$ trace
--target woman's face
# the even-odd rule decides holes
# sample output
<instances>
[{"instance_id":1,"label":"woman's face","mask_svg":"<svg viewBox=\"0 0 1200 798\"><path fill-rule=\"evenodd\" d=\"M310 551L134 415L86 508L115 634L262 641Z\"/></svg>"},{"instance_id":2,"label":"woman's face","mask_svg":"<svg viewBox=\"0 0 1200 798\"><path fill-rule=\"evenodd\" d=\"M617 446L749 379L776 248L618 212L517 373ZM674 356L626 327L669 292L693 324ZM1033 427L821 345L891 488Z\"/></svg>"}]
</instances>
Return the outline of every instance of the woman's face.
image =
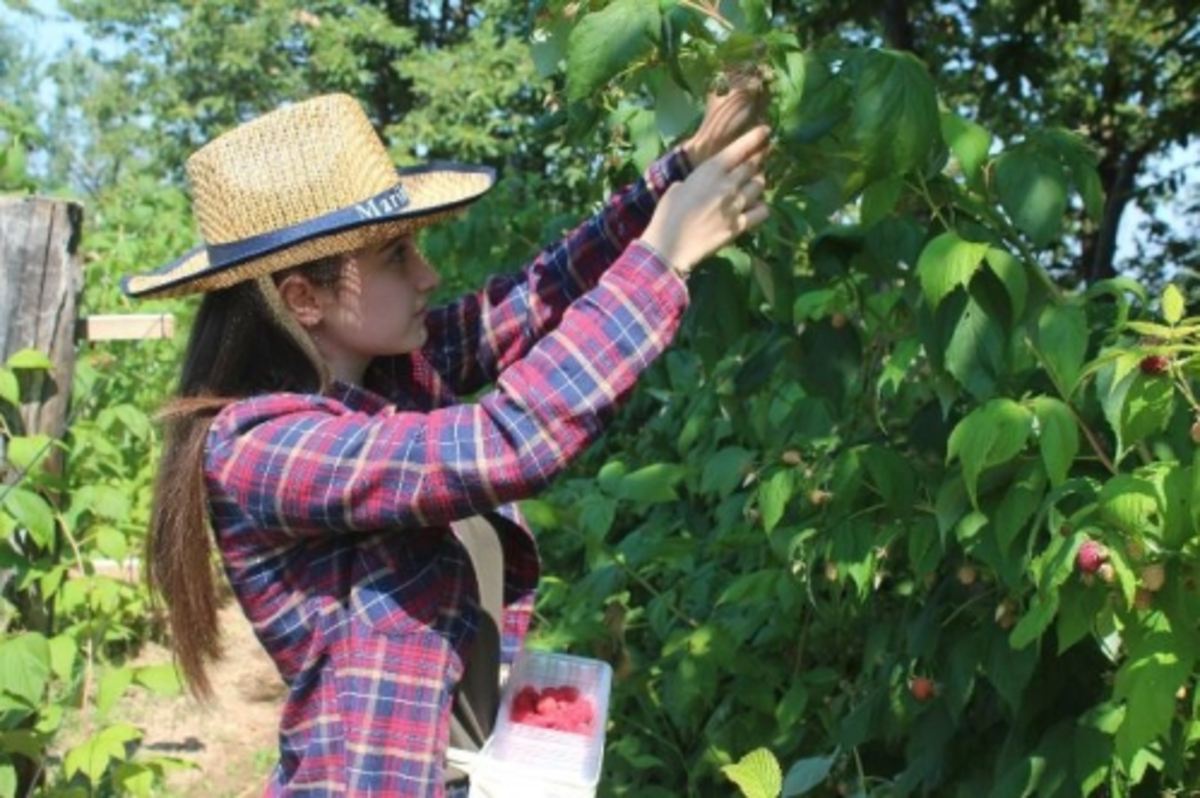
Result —
<instances>
[{"instance_id":1,"label":"woman's face","mask_svg":"<svg viewBox=\"0 0 1200 798\"><path fill-rule=\"evenodd\" d=\"M318 346L329 361L335 375L345 379L357 375L359 379L372 357L401 354L418 350L426 341L426 311L430 296L440 282L439 276L419 252L411 235L405 235L376 250L361 251L346 258L341 278L335 286L319 289L320 321L313 329Z\"/></svg>"}]
</instances>

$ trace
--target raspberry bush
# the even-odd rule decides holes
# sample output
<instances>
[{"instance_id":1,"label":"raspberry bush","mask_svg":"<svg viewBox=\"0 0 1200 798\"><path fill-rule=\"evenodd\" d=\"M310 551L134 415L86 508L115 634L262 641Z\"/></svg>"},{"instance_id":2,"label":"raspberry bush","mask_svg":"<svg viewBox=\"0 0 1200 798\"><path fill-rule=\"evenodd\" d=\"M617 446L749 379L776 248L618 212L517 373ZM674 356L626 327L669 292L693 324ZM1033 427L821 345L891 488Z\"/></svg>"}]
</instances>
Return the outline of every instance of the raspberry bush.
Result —
<instances>
[{"instance_id":1,"label":"raspberry bush","mask_svg":"<svg viewBox=\"0 0 1200 798\"><path fill-rule=\"evenodd\" d=\"M773 22L763 2L615 0L606 4L544 3L536 57L562 91L558 98L569 133L601 129L620 156L608 162L613 182L629 178L699 116L700 100L729 65L756 64L771 85L770 114L778 140L770 165L772 218L760 232L723 252L694 275L688 328L575 479L561 482L547 500L527 504L555 575L543 597L545 642L607 657L618 670L603 790L642 797L723 794L736 786L748 795L1130 795L1141 789L1173 794L1200 782L1194 676L1200 651L1196 532L1200 519L1195 347L1200 324L1187 318L1183 293L1173 285L1159 293L1122 278L1066 289L1051 279L1055 258L1070 247L1065 219L1103 211L1094 154L1076 134L1032 125L1021 140L998 141L982 120L943 106L925 67L908 54L879 49L807 49Z\"/></svg>"}]
</instances>

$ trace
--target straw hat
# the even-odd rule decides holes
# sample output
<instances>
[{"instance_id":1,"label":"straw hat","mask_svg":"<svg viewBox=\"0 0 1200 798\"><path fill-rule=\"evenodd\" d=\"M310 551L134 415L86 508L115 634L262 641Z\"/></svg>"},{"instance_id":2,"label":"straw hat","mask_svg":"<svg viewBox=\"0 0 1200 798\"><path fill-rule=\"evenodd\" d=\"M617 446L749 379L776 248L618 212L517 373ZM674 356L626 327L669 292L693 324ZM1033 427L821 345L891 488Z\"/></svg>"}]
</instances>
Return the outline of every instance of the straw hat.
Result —
<instances>
[{"instance_id":1,"label":"straw hat","mask_svg":"<svg viewBox=\"0 0 1200 798\"><path fill-rule=\"evenodd\" d=\"M493 169L445 162L397 170L358 102L348 95L334 93L284 107L238 127L208 143L189 158L186 169L193 196L193 208L205 244L155 271L124 277L121 288L129 297L160 297L215 290L312 260L384 244L404 233L445 218L482 196L496 182Z\"/></svg>"}]
</instances>

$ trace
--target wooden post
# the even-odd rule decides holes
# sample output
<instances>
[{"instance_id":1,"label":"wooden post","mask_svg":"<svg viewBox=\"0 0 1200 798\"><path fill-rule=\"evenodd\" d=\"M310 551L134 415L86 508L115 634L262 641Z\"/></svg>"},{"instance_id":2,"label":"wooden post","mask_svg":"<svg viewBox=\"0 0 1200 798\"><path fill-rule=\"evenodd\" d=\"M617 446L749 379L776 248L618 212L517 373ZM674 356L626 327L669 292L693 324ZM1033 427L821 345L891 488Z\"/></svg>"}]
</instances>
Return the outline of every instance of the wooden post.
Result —
<instances>
[{"instance_id":1,"label":"wooden post","mask_svg":"<svg viewBox=\"0 0 1200 798\"><path fill-rule=\"evenodd\" d=\"M12 430L19 434L43 433L60 439L65 432L76 355L75 340L77 302L83 284L79 251L83 211L79 204L42 198L0 197L0 364L19 351L30 347L48 356L55 366L49 373L22 370L20 377L21 405L15 418L6 418ZM48 634L52 626L51 609L36 587L13 597L28 628ZM42 762L16 757L17 795L31 794L42 781ZM11 474L0 445L0 491L19 475ZM49 468L61 468L61 457L56 451L47 462ZM0 571L0 591L13 574ZM23 725L30 726L37 716L31 716ZM7 543L21 547L15 538Z\"/></svg>"},{"instance_id":2,"label":"wooden post","mask_svg":"<svg viewBox=\"0 0 1200 798\"><path fill-rule=\"evenodd\" d=\"M21 349L33 348L47 355L55 365L51 374L31 373L22 386L20 418L24 434L43 433L57 438L64 434L76 356L75 337L78 298L82 288L82 264L78 249L82 228L82 207L76 203L37 197L0 197L0 364Z\"/></svg>"}]
</instances>

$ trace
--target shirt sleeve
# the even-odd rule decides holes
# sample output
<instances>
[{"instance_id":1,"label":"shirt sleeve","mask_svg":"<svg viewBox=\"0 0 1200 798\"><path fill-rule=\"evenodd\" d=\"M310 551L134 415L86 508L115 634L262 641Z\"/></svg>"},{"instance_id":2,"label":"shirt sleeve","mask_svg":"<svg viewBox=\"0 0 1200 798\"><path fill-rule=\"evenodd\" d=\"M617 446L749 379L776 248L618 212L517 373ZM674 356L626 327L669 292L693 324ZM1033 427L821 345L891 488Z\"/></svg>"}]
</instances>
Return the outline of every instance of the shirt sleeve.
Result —
<instances>
[{"instance_id":1,"label":"shirt sleeve","mask_svg":"<svg viewBox=\"0 0 1200 798\"><path fill-rule=\"evenodd\" d=\"M683 150L676 150L651 164L642 179L612 196L603 209L560 241L545 249L520 273L490 278L482 290L430 311L427 321L429 336L424 353L454 393L471 394L493 382L503 369L524 355L532 344L558 324L570 303L594 286L602 274L645 229L663 192L674 182L685 178L690 168Z\"/></svg>"},{"instance_id":2,"label":"shirt sleeve","mask_svg":"<svg viewBox=\"0 0 1200 798\"><path fill-rule=\"evenodd\" d=\"M651 250L635 241L593 289L567 308L558 327L502 372L495 388L473 404L459 404L427 412L406 412L390 406L377 413L355 412L330 397L274 394L238 402L221 412L210 429L205 473L211 490L241 507L259 528L299 534L442 525L531 495L541 488L598 434L614 406L631 390L639 374L663 351L675 333L688 301L684 281Z\"/></svg>"}]
</instances>

